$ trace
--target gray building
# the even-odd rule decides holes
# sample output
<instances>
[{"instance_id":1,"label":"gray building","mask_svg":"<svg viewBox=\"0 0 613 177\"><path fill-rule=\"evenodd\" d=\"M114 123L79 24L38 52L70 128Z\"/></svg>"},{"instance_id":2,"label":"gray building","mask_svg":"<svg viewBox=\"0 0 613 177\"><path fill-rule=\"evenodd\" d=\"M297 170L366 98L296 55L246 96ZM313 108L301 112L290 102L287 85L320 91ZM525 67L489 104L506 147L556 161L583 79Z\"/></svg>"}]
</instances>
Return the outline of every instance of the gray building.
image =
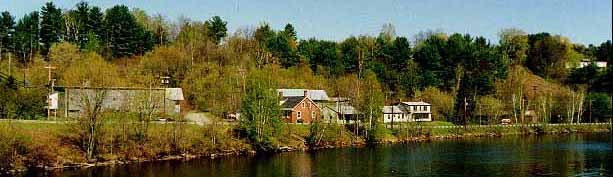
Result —
<instances>
[{"instance_id":1,"label":"gray building","mask_svg":"<svg viewBox=\"0 0 613 177\"><path fill-rule=\"evenodd\" d=\"M180 102L184 100L183 94L181 88L145 88L123 87L107 87L103 88L83 87L65 87L57 90L64 90L59 93L58 104L57 111L62 115L69 117L78 117L84 114L88 106L93 106L96 100L100 100L103 111L126 112L152 112L157 115L162 116L168 116L177 115L182 112Z\"/></svg>"}]
</instances>

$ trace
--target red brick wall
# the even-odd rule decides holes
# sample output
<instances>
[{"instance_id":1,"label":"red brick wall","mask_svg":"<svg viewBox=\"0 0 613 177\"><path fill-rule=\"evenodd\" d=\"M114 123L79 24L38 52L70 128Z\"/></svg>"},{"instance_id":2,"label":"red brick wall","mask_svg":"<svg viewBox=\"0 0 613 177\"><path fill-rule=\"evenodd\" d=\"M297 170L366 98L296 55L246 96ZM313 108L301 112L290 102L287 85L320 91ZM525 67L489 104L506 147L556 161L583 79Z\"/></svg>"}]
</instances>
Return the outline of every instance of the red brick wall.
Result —
<instances>
[{"instance_id":1,"label":"red brick wall","mask_svg":"<svg viewBox=\"0 0 613 177\"><path fill-rule=\"evenodd\" d=\"M315 104L315 103L308 99L304 99L304 100L295 107L294 107L290 117L290 122L294 123L298 122L298 112L301 112L303 123L311 123L314 118L319 118L321 116L320 111L320 110ZM312 113L315 113L315 117L313 118ZM303 102L305 106L303 108Z\"/></svg>"}]
</instances>

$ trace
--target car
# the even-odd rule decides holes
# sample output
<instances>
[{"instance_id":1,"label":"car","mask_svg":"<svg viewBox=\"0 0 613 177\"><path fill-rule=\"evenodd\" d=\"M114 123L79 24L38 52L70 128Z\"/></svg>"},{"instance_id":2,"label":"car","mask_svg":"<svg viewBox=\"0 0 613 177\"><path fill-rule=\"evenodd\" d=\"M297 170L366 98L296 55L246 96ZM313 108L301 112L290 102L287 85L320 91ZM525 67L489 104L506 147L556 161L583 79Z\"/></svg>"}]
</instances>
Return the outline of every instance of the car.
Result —
<instances>
[{"instance_id":1,"label":"car","mask_svg":"<svg viewBox=\"0 0 613 177\"><path fill-rule=\"evenodd\" d=\"M502 125L506 125L511 124L511 119L502 119L501 122Z\"/></svg>"}]
</instances>

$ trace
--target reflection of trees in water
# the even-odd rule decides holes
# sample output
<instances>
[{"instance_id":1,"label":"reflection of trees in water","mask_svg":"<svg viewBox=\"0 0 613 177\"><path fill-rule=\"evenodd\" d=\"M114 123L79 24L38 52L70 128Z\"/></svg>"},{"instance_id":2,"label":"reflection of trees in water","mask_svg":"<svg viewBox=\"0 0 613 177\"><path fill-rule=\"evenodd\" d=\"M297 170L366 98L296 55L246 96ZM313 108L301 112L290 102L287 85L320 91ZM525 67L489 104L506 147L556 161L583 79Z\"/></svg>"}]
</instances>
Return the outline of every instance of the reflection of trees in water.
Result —
<instances>
[{"instance_id":1,"label":"reflection of trees in water","mask_svg":"<svg viewBox=\"0 0 613 177\"><path fill-rule=\"evenodd\" d=\"M611 150L610 140L607 134L594 134L592 135L557 135L535 136L510 136L499 138L479 138L459 140L450 140L398 145L378 145L374 147L333 149L314 152L296 152L250 157L222 157L214 160L206 159L195 160L186 162L156 162L114 167L94 168L83 170L71 176L148 176L216 177L220 176L255 177L286 176L297 177L310 176L333 177L366 176L547 176L558 176L611 175L613 167L613 154Z\"/></svg>"}]
</instances>

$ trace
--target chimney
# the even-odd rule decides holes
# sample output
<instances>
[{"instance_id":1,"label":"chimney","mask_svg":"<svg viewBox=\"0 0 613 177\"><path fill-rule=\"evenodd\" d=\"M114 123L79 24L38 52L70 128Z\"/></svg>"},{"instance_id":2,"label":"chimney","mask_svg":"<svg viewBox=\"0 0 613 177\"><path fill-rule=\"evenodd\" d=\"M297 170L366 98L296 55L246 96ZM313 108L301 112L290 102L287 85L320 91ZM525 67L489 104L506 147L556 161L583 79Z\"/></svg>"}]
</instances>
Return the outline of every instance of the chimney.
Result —
<instances>
[{"instance_id":1,"label":"chimney","mask_svg":"<svg viewBox=\"0 0 613 177\"><path fill-rule=\"evenodd\" d=\"M306 88L304 91L304 97L308 97L308 90Z\"/></svg>"}]
</instances>

